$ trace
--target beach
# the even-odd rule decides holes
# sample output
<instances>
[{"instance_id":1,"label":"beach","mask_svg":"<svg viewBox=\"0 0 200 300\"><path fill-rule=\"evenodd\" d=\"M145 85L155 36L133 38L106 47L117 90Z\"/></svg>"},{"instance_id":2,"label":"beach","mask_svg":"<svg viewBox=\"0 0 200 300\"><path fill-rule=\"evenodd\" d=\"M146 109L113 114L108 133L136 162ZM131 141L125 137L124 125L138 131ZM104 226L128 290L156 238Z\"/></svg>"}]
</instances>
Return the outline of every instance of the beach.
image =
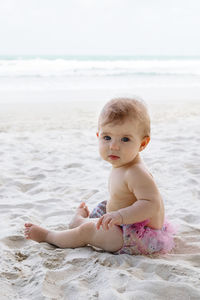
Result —
<instances>
[{"instance_id":1,"label":"beach","mask_svg":"<svg viewBox=\"0 0 200 300\"><path fill-rule=\"evenodd\" d=\"M1 170L0 177L0 261L1 265L0 280L0 299L44 300L48 299L69 300L78 299L123 300L196 300L200 299L200 186L199 182L200 172L200 94L198 85L182 87L143 87L139 86L130 90L124 87L100 89L81 88L72 90L43 89L17 89L15 85L11 90L0 88L0 130L1 152L0 161ZM99 157L96 134L98 114L104 103L114 96L126 96L137 94L145 99L151 114L152 124L151 142L141 154L156 182L163 196L167 218L176 227L175 246L171 253L160 255L156 254L149 256L114 255L89 246L75 249L60 249L46 243L38 243L24 239L24 222L31 222L52 230L66 230L79 204L84 200L91 211L99 201L108 200L108 178L111 167Z\"/></svg>"},{"instance_id":2,"label":"beach","mask_svg":"<svg viewBox=\"0 0 200 300\"><path fill-rule=\"evenodd\" d=\"M175 239L176 247L170 254L148 257L143 256L115 255L88 247L75 249L59 249L45 243L38 244L23 238L23 226L25 222L32 222L54 230L66 229L77 207L82 201L86 202L90 210L99 202L108 198L107 183L110 167L100 159L95 134L98 113L102 103L80 102L52 102L47 104L40 102L18 103L14 105L10 102L1 106L1 162L0 193L1 231L0 236L1 252L0 299L144 299L200 299L200 224L199 217L200 211L199 198L200 194L199 183L199 123L200 102L171 102L163 111L163 106L157 102L148 104L152 114L152 142L142 155L156 180L164 199L167 217L177 226L178 232Z\"/></svg>"}]
</instances>

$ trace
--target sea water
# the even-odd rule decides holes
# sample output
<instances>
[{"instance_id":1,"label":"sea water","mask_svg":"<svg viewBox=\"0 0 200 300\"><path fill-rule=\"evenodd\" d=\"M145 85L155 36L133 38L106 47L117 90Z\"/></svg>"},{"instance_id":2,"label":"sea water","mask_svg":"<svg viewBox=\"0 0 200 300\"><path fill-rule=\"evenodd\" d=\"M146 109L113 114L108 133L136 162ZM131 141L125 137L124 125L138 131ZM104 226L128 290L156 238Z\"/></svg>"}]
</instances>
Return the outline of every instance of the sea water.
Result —
<instances>
[{"instance_id":1,"label":"sea water","mask_svg":"<svg viewBox=\"0 0 200 300\"><path fill-rule=\"evenodd\" d=\"M160 57L156 56L151 57L133 56L50 56L46 55L40 56L27 56L0 56L0 91L37 91L46 90L50 91L67 90L86 90L90 89L94 90L113 89L131 89L151 87L173 87L177 88L186 87L191 88L200 87L200 57L171 57L164 56Z\"/></svg>"}]
</instances>

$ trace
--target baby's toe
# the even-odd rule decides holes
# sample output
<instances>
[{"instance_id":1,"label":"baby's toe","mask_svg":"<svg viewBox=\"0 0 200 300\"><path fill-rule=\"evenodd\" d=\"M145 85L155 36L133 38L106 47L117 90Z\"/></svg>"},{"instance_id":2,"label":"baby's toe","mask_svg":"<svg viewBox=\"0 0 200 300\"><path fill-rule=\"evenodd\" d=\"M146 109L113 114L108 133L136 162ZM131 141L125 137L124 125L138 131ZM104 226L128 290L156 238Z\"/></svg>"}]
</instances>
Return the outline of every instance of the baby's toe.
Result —
<instances>
[{"instance_id":1,"label":"baby's toe","mask_svg":"<svg viewBox=\"0 0 200 300\"><path fill-rule=\"evenodd\" d=\"M30 227L34 224L31 223L25 223L25 227Z\"/></svg>"},{"instance_id":2,"label":"baby's toe","mask_svg":"<svg viewBox=\"0 0 200 300\"><path fill-rule=\"evenodd\" d=\"M79 206L79 208L84 208L85 206L85 202L82 202Z\"/></svg>"}]
</instances>

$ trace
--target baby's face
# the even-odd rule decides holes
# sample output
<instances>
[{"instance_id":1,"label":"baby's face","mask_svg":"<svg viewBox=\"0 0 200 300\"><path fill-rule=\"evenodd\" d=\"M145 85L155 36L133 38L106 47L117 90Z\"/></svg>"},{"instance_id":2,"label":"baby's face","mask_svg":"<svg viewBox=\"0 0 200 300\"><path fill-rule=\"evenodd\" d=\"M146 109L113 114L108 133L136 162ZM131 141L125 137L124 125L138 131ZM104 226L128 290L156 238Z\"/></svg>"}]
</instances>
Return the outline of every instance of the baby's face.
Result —
<instances>
[{"instance_id":1,"label":"baby's face","mask_svg":"<svg viewBox=\"0 0 200 300\"><path fill-rule=\"evenodd\" d=\"M99 134L98 132L99 138L99 151L102 158L112 164L113 167L121 167L133 163L136 159L140 150L142 150L142 145L141 147L142 140L138 132L138 125L136 121L131 120L127 120L121 124L116 124L110 123L100 127Z\"/></svg>"}]
</instances>

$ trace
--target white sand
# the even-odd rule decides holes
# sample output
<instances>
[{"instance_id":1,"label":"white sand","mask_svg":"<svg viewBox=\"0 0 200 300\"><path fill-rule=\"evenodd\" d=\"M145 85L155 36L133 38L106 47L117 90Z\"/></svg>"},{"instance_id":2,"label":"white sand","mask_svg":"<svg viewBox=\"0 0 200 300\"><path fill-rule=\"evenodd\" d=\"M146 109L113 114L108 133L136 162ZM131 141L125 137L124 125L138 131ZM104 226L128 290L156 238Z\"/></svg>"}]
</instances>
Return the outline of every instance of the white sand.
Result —
<instances>
[{"instance_id":1,"label":"white sand","mask_svg":"<svg viewBox=\"0 0 200 300\"><path fill-rule=\"evenodd\" d=\"M176 247L170 254L150 257L144 256L114 255L100 251L96 251L90 247L71 249L59 249L44 243L39 244L23 239L23 222L33 222L49 228L59 230L67 228L69 222L80 202L84 199L91 210L98 202L108 198L107 182L110 166L100 159L95 136L97 116L102 104L98 102L89 103L83 102L72 104L65 102L69 95L62 96L60 102L51 101L47 103L48 96L44 99L42 93L38 93L34 104L34 95L26 105L23 101L13 105L13 99L22 99L21 96L1 94L0 129L0 164L1 168L0 179L0 250L1 254L0 291L0 299L21 299L25 300L58 299L99 299L103 300L130 299L151 299L186 300L200 299L200 155L200 101L180 101L166 103L150 102L149 107L152 114L152 142L142 155L155 178L165 200L166 214L171 221L179 226L179 231L176 237ZM102 98L102 103L108 98ZM43 104L37 103L43 99Z\"/></svg>"}]
</instances>

